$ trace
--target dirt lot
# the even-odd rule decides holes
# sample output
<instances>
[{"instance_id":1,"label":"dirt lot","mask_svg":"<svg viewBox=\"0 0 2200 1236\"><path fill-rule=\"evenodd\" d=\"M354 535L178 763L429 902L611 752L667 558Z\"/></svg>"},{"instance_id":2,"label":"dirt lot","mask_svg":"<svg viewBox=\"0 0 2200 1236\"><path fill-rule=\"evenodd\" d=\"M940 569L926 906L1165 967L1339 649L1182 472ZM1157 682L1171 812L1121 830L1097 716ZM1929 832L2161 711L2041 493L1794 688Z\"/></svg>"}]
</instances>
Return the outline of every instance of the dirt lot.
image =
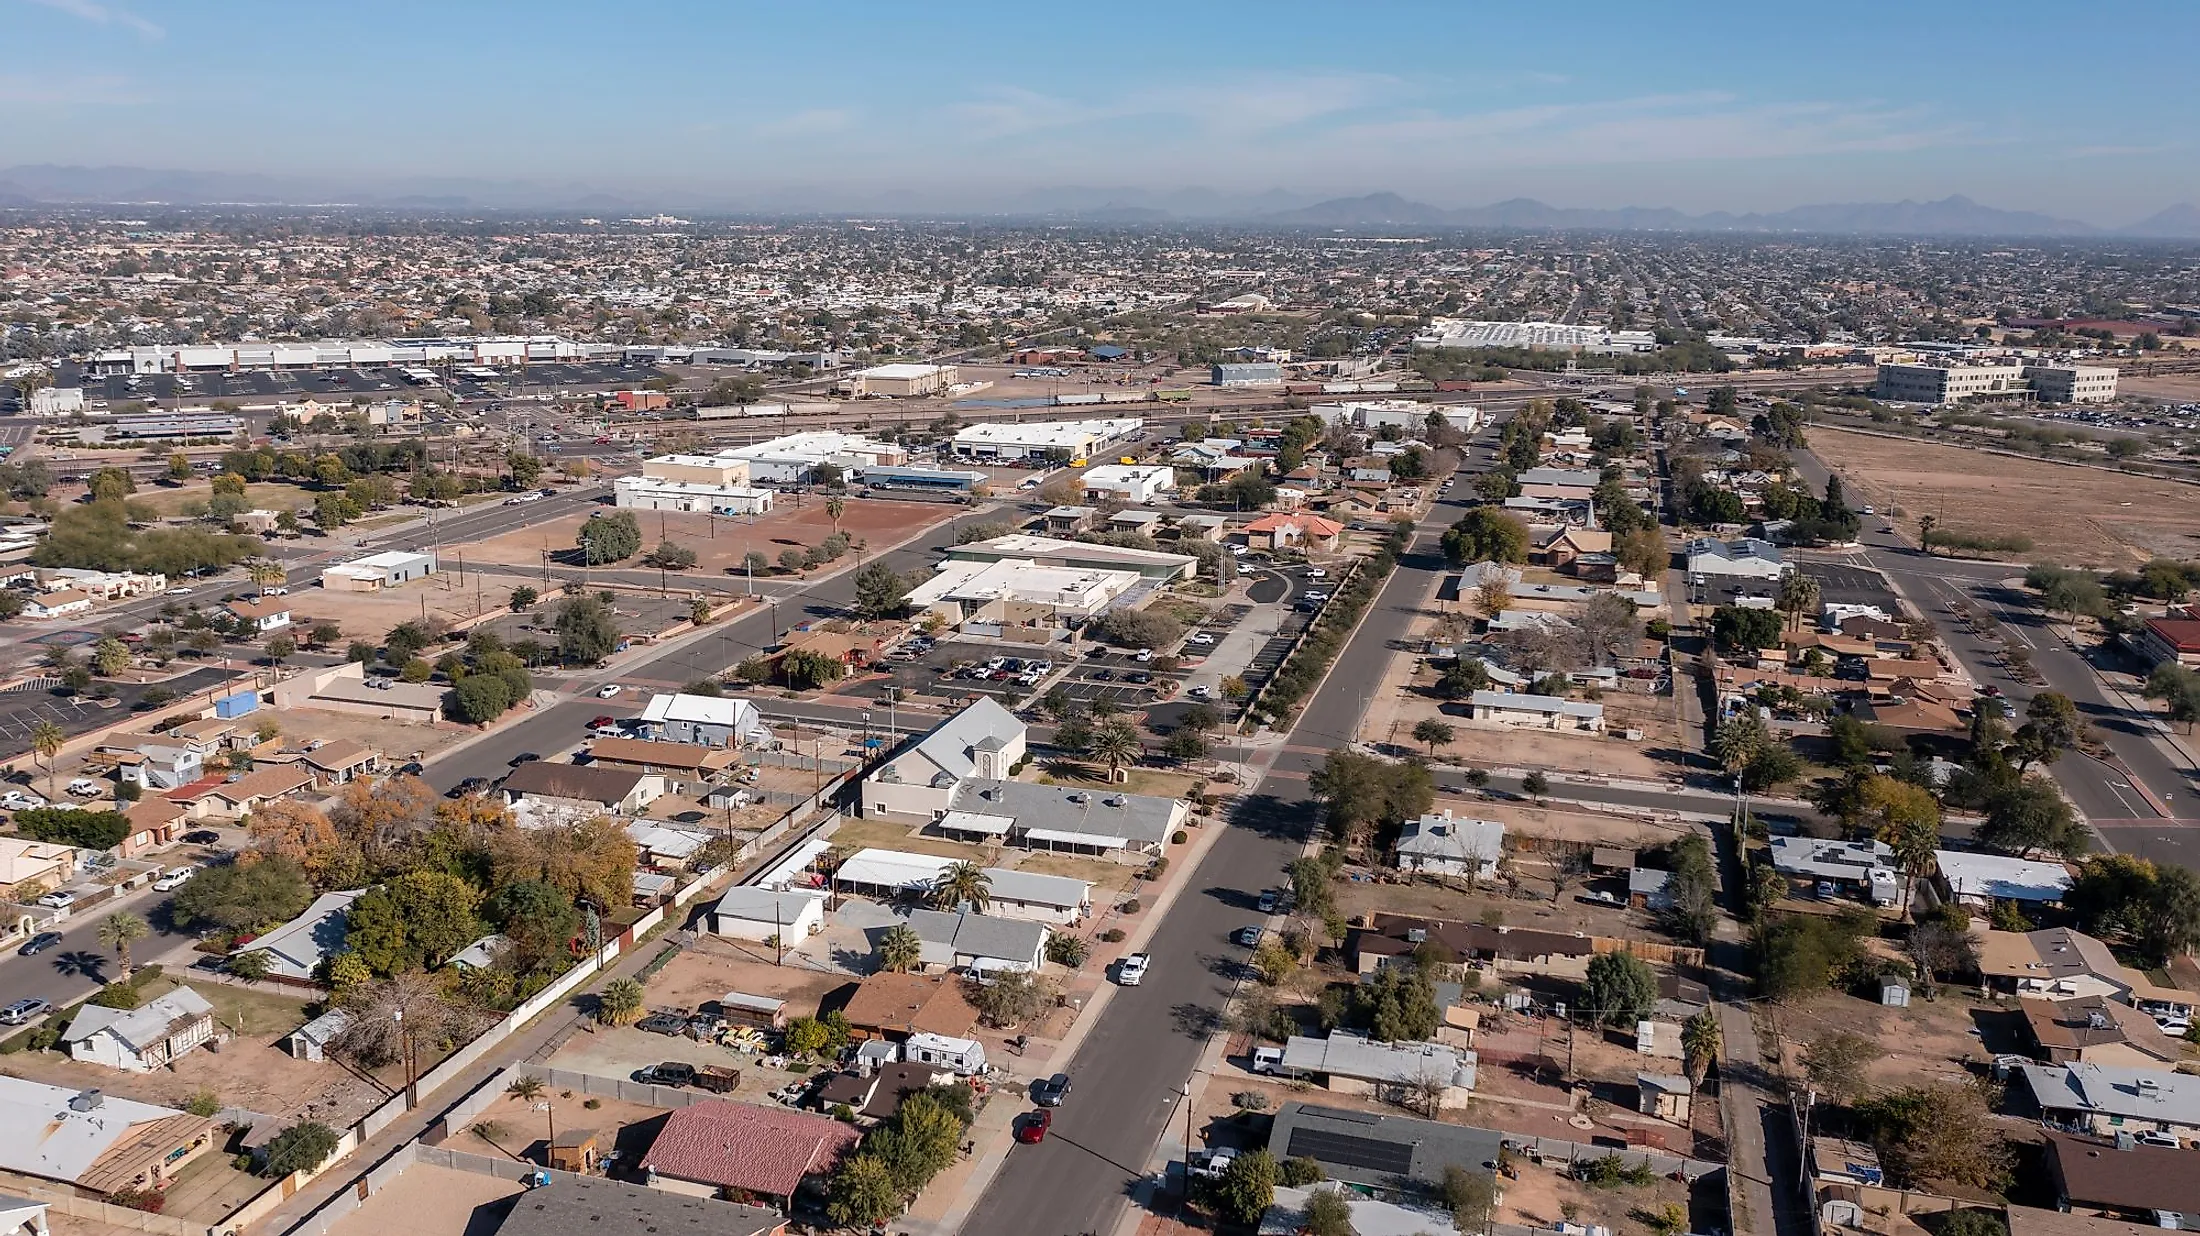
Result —
<instances>
[{"instance_id":1,"label":"dirt lot","mask_svg":"<svg viewBox=\"0 0 2200 1236\"><path fill-rule=\"evenodd\" d=\"M526 1190L522 1184L484 1175L416 1164L329 1228L330 1236L449 1236L492 1231L509 1209L506 1200ZM473 1153L474 1147L461 1143L459 1147Z\"/></svg>"},{"instance_id":2,"label":"dirt lot","mask_svg":"<svg viewBox=\"0 0 2200 1236\"><path fill-rule=\"evenodd\" d=\"M1439 718L1454 726L1458 740L1438 753L1442 761L1484 767L1532 767L1613 777L1657 780L1674 772L1673 766L1657 758L1655 752L1672 749L1672 741L1633 742L1615 736L1512 729L1464 721L1456 712L1443 712ZM1404 747L1411 747L1410 730L1420 716L1401 708L1406 719L1399 731ZM1426 715L1439 715L1430 699ZM1663 728L1670 734L1674 728L1669 722Z\"/></svg>"},{"instance_id":3,"label":"dirt lot","mask_svg":"<svg viewBox=\"0 0 2200 1236\"><path fill-rule=\"evenodd\" d=\"M1565 1177L1559 1169L1521 1162L1517 1179L1505 1181L1502 1200L1493 1218L1499 1222L1549 1228L1564 1220L1609 1226L1617 1236L1635 1236L1655 1230L1639 1216L1655 1213L1669 1203L1687 1208L1690 1199L1688 1185L1661 1177L1651 1185L1598 1188Z\"/></svg>"},{"instance_id":4,"label":"dirt lot","mask_svg":"<svg viewBox=\"0 0 2200 1236\"><path fill-rule=\"evenodd\" d=\"M1872 503L1883 509L1899 505L1905 513L1904 530L1914 532L1916 517L1934 512L1948 531L1985 534L2021 528L2035 543L2020 559L2108 569L2131 566L2157 555L2186 559L2200 556L2200 489L2106 470L2021 459L1974 450L1822 429L1811 440L1814 451L1840 472L1855 504ZM2056 511L2056 519L2041 520L2039 511Z\"/></svg>"},{"instance_id":5,"label":"dirt lot","mask_svg":"<svg viewBox=\"0 0 2200 1236\"><path fill-rule=\"evenodd\" d=\"M699 574L720 574L738 565L751 549L775 560L782 549L817 545L835 530L821 496L806 495L798 506L785 494L773 514L752 520L672 512L636 512L646 547L666 537L697 552ZM851 538L882 546L949 518L964 508L946 504L850 498L846 500L839 528ZM573 549L577 530L590 516L583 512L465 545L445 547L449 551L464 550L468 559L517 567L540 564L545 548L555 557Z\"/></svg>"},{"instance_id":6,"label":"dirt lot","mask_svg":"<svg viewBox=\"0 0 2200 1236\"><path fill-rule=\"evenodd\" d=\"M1932 1002L1916 996L1908 1009L1891 1009L1841 992L1828 992L1800 1005L1781 1006L1773 1013L1785 1062L1794 1076L1802 1076L1802 1060L1812 1040L1841 1031L1859 1034L1875 1042L1885 1054L1868 1068L1868 1078L1874 1088L1887 1089L1936 1081L1963 1081L1972 1077L1961 1062L1988 1060L1993 1049L2017 1051L2015 1041L1987 1046L1979 1031L2010 1029L2015 1013L1965 998L1954 987L1942 987Z\"/></svg>"},{"instance_id":7,"label":"dirt lot","mask_svg":"<svg viewBox=\"0 0 2200 1236\"><path fill-rule=\"evenodd\" d=\"M212 483L209 479L171 488L159 485L146 485L131 497L133 501L145 503L164 515L178 515L184 506L195 503L202 509L212 496ZM251 508L279 511L310 507L317 499L317 492L301 485L279 482L248 483L245 496Z\"/></svg>"},{"instance_id":8,"label":"dirt lot","mask_svg":"<svg viewBox=\"0 0 2200 1236\"><path fill-rule=\"evenodd\" d=\"M337 1064L315 1064L293 1059L279 1048L280 1040L307 1020L302 1000L234 985L208 982L193 986L214 1005L217 1024L237 1036L218 1051L202 1049L187 1054L173 1069L144 1074L125 1074L93 1064L74 1061L57 1052L26 1052L7 1057L0 1067L10 1074L57 1085L103 1087L143 1101L179 1106L204 1089L214 1092L224 1103L271 1115L303 1114L310 1103L315 1117L339 1125L355 1120L386 1097ZM143 988L149 998L180 985L163 976Z\"/></svg>"},{"instance_id":9,"label":"dirt lot","mask_svg":"<svg viewBox=\"0 0 2200 1236\"><path fill-rule=\"evenodd\" d=\"M466 586L461 590L455 568L396 589L370 593L335 592L312 584L299 588L290 597L294 627L302 633L323 622L337 623L347 639L379 639L381 635L402 622L420 620L425 612L449 622L459 622L482 613L505 610L513 581L486 578L476 571L467 572Z\"/></svg>"}]
</instances>

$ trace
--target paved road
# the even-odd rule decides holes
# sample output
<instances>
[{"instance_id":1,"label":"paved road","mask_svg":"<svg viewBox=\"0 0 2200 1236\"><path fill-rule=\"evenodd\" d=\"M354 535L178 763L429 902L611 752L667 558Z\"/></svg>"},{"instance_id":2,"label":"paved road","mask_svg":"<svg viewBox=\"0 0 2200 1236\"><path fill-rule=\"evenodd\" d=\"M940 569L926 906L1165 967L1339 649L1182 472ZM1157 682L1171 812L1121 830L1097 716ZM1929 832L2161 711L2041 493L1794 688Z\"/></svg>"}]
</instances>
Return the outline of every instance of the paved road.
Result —
<instances>
[{"instance_id":1,"label":"paved road","mask_svg":"<svg viewBox=\"0 0 2200 1236\"><path fill-rule=\"evenodd\" d=\"M2011 580L2023 574L2021 566L1926 557L1899 535L1879 531L1885 524L1868 516L1857 558L1886 573L1936 623L1949 647L1979 684L1999 687L2019 712L2039 689L2052 689L2070 697L2113 753L2121 769L2075 754L2065 755L2050 771L2111 846L2200 869L2200 831L2177 819L2197 791L2192 765L2164 740L2154 714L2135 710L2106 690L2096 669L2055 634ZM2045 688L2019 683L1995 661L1999 647L1970 634L1948 606L1958 598L1992 614L2012 644L2027 647ZM1817 457L1804 453L1797 456L1798 467L1814 485L1823 488L1827 470ZM2132 666L2114 663L2108 653L2094 653L2100 665L2136 692Z\"/></svg>"},{"instance_id":2,"label":"paved road","mask_svg":"<svg viewBox=\"0 0 2200 1236\"><path fill-rule=\"evenodd\" d=\"M147 918L154 933L133 946L133 959L143 963L195 938L189 933L168 929L166 913L161 912L170 894L154 892L148 887L90 908L65 921L62 944L29 958L12 951L0 955L0 1005L29 997L43 998L58 1007L91 993L120 975L112 951L98 940L98 923L119 910L131 910ZM171 857L176 863L188 860L192 855L179 852Z\"/></svg>"}]
</instances>

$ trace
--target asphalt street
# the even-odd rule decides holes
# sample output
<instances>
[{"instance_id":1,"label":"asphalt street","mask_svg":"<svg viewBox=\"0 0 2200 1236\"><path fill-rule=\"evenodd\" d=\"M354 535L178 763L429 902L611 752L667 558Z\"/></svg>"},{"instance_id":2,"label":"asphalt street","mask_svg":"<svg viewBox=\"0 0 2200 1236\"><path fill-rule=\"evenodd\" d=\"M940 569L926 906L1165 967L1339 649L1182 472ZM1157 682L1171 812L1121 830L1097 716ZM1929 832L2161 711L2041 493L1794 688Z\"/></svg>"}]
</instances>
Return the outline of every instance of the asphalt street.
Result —
<instances>
[{"instance_id":1,"label":"asphalt street","mask_svg":"<svg viewBox=\"0 0 2200 1236\"><path fill-rule=\"evenodd\" d=\"M2098 668L2120 678L2136 697L2135 666L2090 664L2054 633L2015 582L2023 573L2022 565L1928 557L1896 533L1881 532L1881 521L1868 517L1856 558L1885 573L1937 626L1946 643L1979 685L2000 688L2021 717L2026 704L2037 691L2048 688L2068 696L2110 749L2121 769L2076 753L2064 755L2049 770L2111 847L2200 869L2200 828L2178 817L2196 791L2193 768L2164 739L2155 714L2134 710L2104 688ZM1972 634L1949 606L1958 599L1993 615L2011 645L2025 647L2045 686L2021 683L1998 663L1999 646ZM1822 489L1827 475L1823 462L1807 452L1797 455L1797 466L1814 486Z\"/></svg>"},{"instance_id":2,"label":"asphalt street","mask_svg":"<svg viewBox=\"0 0 2200 1236\"><path fill-rule=\"evenodd\" d=\"M98 923L117 911L129 910L144 916L152 926L152 934L133 946L133 959L142 964L193 940L192 933L171 929L163 908L170 896L145 887L116 900L95 906L66 920L62 928L63 941L55 947L26 958L13 950L0 955L0 1005L26 998L43 998L58 1007L88 995L119 975L113 952L98 940ZM190 856L179 852L171 861L186 862Z\"/></svg>"}]
</instances>

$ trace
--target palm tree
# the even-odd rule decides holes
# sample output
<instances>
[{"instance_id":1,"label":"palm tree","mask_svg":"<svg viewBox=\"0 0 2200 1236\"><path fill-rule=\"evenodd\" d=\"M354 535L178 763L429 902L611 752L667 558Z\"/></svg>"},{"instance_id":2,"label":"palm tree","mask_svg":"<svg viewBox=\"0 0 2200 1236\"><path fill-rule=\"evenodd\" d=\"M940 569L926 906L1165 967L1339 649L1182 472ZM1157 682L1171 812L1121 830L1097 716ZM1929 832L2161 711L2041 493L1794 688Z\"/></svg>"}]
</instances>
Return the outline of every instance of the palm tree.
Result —
<instances>
[{"instance_id":1,"label":"palm tree","mask_svg":"<svg viewBox=\"0 0 2200 1236\"><path fill-rule=\"evenodd\" d=\"M957 862L944 870L936 880L932 889L932 900L937 908L952 909L966 903L976 910L983 911L990 902L990 879L982 868L974 862Z\"/></svg>"},{"instance_id":2,"label":"palm tree","mask_svg":"<svg viewBox=\"0 0 2200 1236\"><path fill-rule=\"evenodd\" d=\"M1411 732L1413 739L1422 742L1428 747L1431 760L1437 747L1449 745L1456 739L1456 731L1452 725L1433 719L1424 719L1416 724Z\"/></svg>"},{"instance_id":3,"label":"palm tree","mask_svg":"<svg viewBox=\"0 0 2200 1236\"><path fill-rule=\"evenodd\" d=\"M838 496L828 497L825 506L825 511L832 522L836 533L841 532L841 521L845 506L844 500Z\"/></svg>"},{"instance_id":4,"label":"palm tree","mask_svg":"<svg viewBox=\"0 0 2200 1236\"><path fill-rule=\"evenodd\" d=\"M884 931L879 942L881 970L906 973L921 964L921 939L907 924L897 924Z\"/></svg>"},{"instance_id":5,"label":"palm tree","mask_svg":"<svg viewBox=\"0 0 2200 1236\"><path fill-rule=\"evenodd\" d=\"M1930 557L1932 551L1932 541L1934 532L1938 524L1936 515L1928 514L1921 517L1919 524L1919 544L1922 551Z\"/></svg>"},{"instance_id":6,"label":"palm tree","mask_svg":"<svg viewBox=\"0 0 2200 1236\"><path fill-rule=\"evenodd\" d=\"M126 978L131 974L130 945L134 942L143 939L151 932L146 920L135 913L124 911L110 915L101 922L98 929L98 938L115 951L121 977Z\"/></svg>"},{"instance_id":7,"label":"palm tree","mask_svg":"<svg viewBox=\"0 0 2200 1236\"><path fill-rule=\"evenodd\" d=\"M628 1025L640 1019L645 1006L645 990L640 982L632 978L619 978L608 982L598 994L596 1012L597 1021L614 1026Z\"/></svg>"},{"instance_id":8,"label":"palm tree","mask_svg":"<svg viewBox=\"0 0 2200 1236\"><path fill-rule=\"evenodd\" d=\"M1822 592L1816 579L1800 571L1790 571L1781 578L1776 602L1779 609L1788 615L1790 628L1799 626L1803 614L1816 608Z\"/></svg>"},{"instance_id":9,"label":"palm tree","mask_svg":"<svg viewBox=\"0 0 2200 1236\"><path fill-rule=\"evenodd\" d=\"M273 562L260 561L252 563L248 569L248 577L251 583L260 589L264 597L267 588L282 583L286 577L284 569Z\"/></svg>"},{"instance_id":10,"label":"palm tree","mask_svg":"<svg viewBox=\"0 0 2200 1236\"><path fill-rule=\"evenodd\" d=\"M54 780L54 762L66 742L66 734L56 722L41 720L32 727L30 741L33 750L44 763L48 777L49 798L55 797Z\"/></svg>"},{"instance_id":11,"label":"palm tree","mask_svg":"<svg viewBox=\"0 0 2200 1236\"><path fill-rule=\"evenodd\" d=\"M522 1101L530 1102L539 1097L546 1088L543 1082L537 1077L523 1075L512 1080L505 1089L506 1095Z\"/></svg>"},{"instance_id":12,"label":"palm tree","mask_svg":"<svg viewBox=\"0 0 2200 1236\"><path fill-rule=\"evenodd\" d=\"M1092 756L1105 762L1108 769L1108 779L1111 784L1128 778L1122 771L1124 765L1136 762L1144 753L1143 744L1135 728L1127 721L1120 718L1112 718L1097 726L1092 736L1090 749Z\"/></svg>"},{"instance_id":13,"label":"palm tree","mask_svg":"<svg viewBox=\"0 0 2200 1236\"><path fill-rule=\"evenodd\" d=\"M1686 1067L1692 1081L1700 1084L1707 1070L1720 1054L1723 1046L1722 1030L1714 1010L1706 1008L1692 1016L1684 1023L1682 1037Z\"/></svg>"}]
</instances>

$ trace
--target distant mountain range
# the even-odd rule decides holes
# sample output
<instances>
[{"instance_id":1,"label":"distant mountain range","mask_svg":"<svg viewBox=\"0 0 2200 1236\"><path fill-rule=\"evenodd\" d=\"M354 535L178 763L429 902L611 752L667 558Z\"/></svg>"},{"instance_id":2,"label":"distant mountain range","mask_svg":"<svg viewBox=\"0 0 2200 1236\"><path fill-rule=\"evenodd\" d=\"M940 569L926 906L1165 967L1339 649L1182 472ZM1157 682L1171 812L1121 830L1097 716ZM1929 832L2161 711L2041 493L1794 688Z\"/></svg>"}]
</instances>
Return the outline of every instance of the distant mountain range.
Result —
<instances>
[{"instance_id":1,"label":"distant mountain range","mask_svg":"<svg viewBox=\"0 0 2200 1236\"><path fill-rule=\"evenodd\" d=\"M1690 213L1662 207L1568 208L1520 197L1483 206L1444 208L1388 192L1321 200L1279 189L1258 193L1227 192L1196 186L1159 191L1070 186L1031 190L982 206L933 194L794 186L739 196L705 190L613 193L590 185L427 177L393 178L366 184L341 179L122 167L23 165L0 170L0 207L85 204L348 206L422 212L527 211L613 215L676 211L695 214L1045 217L1124 225L1206 222L1321 228L1661 231L2037 238L2148 238L2200 240L2200 205L2180 202L2129 226L2107 228L2041 213L1993 208L1959 195L1937 201L1808 205L1771 213Z\"/></svg>"}]
</instances>

